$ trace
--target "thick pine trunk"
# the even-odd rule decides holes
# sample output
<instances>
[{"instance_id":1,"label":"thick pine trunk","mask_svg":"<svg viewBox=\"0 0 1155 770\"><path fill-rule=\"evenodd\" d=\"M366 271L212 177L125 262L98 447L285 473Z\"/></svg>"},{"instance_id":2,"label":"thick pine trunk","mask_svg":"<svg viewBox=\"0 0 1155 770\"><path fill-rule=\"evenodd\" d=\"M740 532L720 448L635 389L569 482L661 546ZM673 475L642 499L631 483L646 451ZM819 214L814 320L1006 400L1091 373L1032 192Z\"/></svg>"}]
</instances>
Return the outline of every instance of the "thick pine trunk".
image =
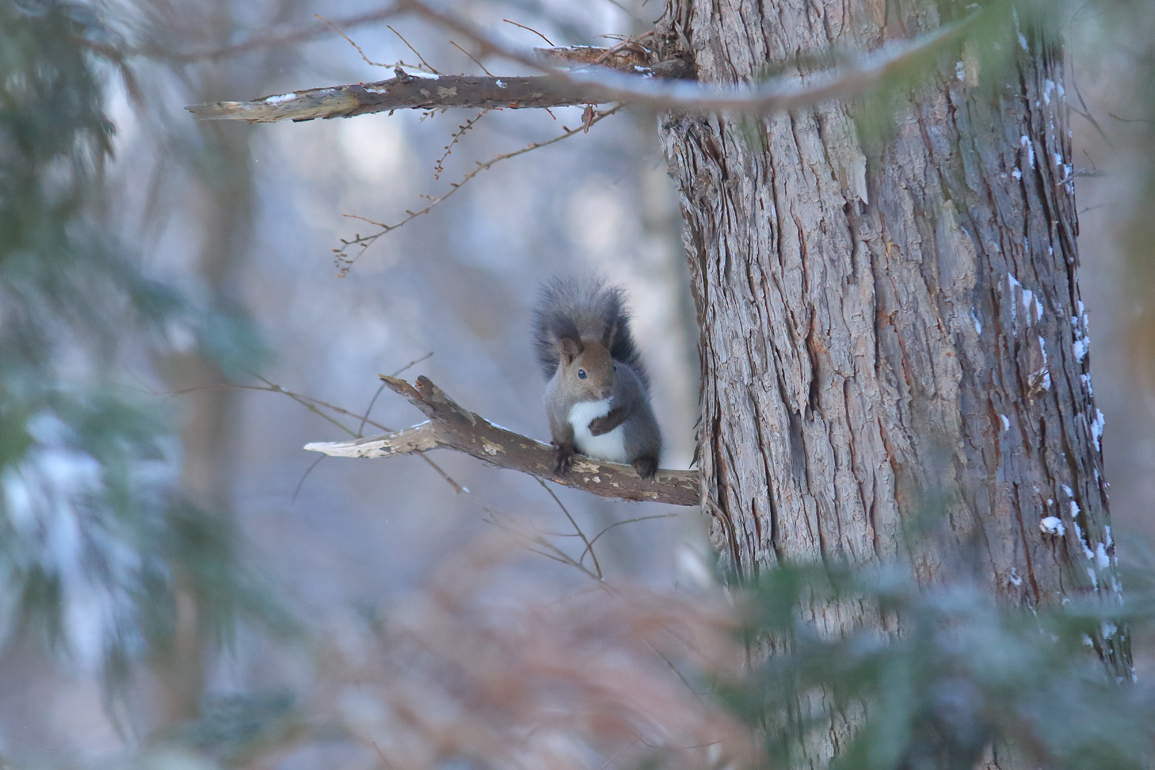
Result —
<instances>
[{"instance_id":1,"label":"thick pine trunk","mask_svg":"<svg viewBox=\"0 0 1155 770\"><path fill-rule=\"evenodd\" d=\"M885 109L895 122L872 136L861 130L868 108L845 100L771 117L670 115L662 120L663 143L682 205L684 232L701 326L702 408L700 451L704 502L714 516L715 545L744 573L792 559L909 560L924 581L964 564L1006 600L1027 605L1053 602L1076 591L1117 592L1099 442L1103 424L1092 397L1084 315L1077 280L1076 221L1061 44L1023 26L1000 42L1008 66L982 72L980 44L958 45ZM784 0L670 0L667 19L703 82L732 83L753 79L766 65L801 74L796 57L819 59L831 50L862 51L938 28L945 3ZM1130 673L1125 638L1098 640L1120 676ZM937 535L915 541L907 535L921 513L945 516ZM1065 534L1043 532L1046 517L1061 519Z\"/></svg>"}]
</instances>

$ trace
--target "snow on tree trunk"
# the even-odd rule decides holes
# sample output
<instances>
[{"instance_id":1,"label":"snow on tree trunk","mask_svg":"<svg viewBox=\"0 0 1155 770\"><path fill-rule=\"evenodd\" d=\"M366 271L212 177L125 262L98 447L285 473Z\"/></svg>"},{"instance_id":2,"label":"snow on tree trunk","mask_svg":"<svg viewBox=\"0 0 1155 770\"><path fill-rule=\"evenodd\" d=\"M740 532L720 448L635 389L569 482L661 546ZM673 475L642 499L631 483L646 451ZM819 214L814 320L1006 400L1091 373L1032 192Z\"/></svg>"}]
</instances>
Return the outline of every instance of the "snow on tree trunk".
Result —
<instances>
[{"instance_id":1,"label":"snow on tree trunk","mask_svg":"<svg viewBox=\"0 0 1155 770\"><path fill-rule=\"evenodd\" d=\"M957 44L884 110L894 121L882 131L859 130L878 109L845 100L769 117L666 114L660 132L679 195L701 329L702 405L700 451L704 503L714 515L714 544L744 573L793 559L910 560L923 581L965 564L1005 600L1035 606L1080 591L1118 592L1100 448L1103 421L1091 395L1086 320L1077 284L1077 226L1061 43L1023 24L1000 43ZM805 76L796 61L820 61L833 49L853 54L939 27L946 4L759 0L668 0L671 37L692 56L701 82L726 84L753 80L768 67ZM1118 675L1129 675L1129 651L1122 633L1096 642ZM910 529L928 511L946 518L930 538L911 538ZM1007 64L984 73L980 45L999 49Z\"/></svg>"}]
</instances>

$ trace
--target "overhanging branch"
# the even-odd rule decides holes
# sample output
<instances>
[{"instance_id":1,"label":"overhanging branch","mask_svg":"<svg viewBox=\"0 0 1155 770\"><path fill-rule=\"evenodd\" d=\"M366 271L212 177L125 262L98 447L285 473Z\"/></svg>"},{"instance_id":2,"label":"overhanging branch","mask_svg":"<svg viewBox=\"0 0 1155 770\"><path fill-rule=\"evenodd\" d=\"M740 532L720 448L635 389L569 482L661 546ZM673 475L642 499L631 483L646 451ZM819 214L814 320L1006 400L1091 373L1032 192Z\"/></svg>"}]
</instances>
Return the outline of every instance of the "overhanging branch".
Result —
<instances>
[{"instance_id":1,"label":"overhanging branch","mask_svg":"<svg viewBox=\"0 0 1155 770\"><path fill-rule=\"evenodd\" d=\"M639 59L618 55L614 49L538 49L534 56L506 49L464 21L413 2L403 2L436 23L469 36L486 53L491 53L550 72L544 76L503 78L460 76L418 77L397 68L395 78L371 83L320 88L267 97L251 102L217 102L186 107L199 119L228 119L258 122L344 117L405 108L428 109L463 107L478 109L537 108L617 102L645 105L655 109L768 112L794 109L831 99L859 94L884 83L887 79L913 71L945 45L966 35L981 14L909 40L892 42L847 64L800 77L792 75L736 86L708 86L685 78L690 71L689 65L677 56L647 67L634 63ZM549 65L580 63L592 59L600 64L562 73Z\"/></svg>"},{"instance_id":2,"label":"overhanging branch","mask_svg":"<svg viewBox=\"0 0 1155 770\"><path fill-rule=\"evenodd\" d=\"M459 406L425 376L417 377L416 388L403 380L382 375L381 378L390 389L406 398L429 418L427 422L384 436L348 442L310 443L304 449L333 456L373 458L422 452L439 447L455 449L497 466L526 473L601 496L637 501L650 501L689 506L699 504L698 473L689 471L660 470L652 480L642 480L631 467L598 461L577 454L571 472L563 476L553 474L555 455L553 447L496 426Z\"/></svg>"},{"instance_id":3,"label":"overhanging branch","mask_svg":"<svg viewBox=\"0 0 1155 770\"><path fill-rule=\"evenodd\" d=\"M397 68L397 77L378 82L319 88L272 96L249 102L224 101L185 107L201 120L244 120L250 123L276 122L283 120L303 121L321 118L348 117L398 109L438 109L452 107L464 107L481 109L544 108L582 104L597 104L612 101L609 92L599 87L572 83L555 76L507 77L442 76L438 77L416 76Z\"/></svg>"}]
</instances>

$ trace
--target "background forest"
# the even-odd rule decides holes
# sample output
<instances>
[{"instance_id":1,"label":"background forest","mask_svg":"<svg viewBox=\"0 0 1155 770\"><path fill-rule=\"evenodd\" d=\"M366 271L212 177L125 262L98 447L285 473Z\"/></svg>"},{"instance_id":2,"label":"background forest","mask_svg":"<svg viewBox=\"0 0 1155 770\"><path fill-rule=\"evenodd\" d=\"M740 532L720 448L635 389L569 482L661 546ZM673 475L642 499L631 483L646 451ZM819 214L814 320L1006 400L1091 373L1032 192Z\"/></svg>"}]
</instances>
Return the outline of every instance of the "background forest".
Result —
<instances>
[{"instance_id":1,"label":"background forest","mask_svg":"<svg viewBox=\"0 0 1155 770\"><path fill-rule=\"evenodd\" d=\"M832 687L843 711L872 714L849 756L856 767L972 765L994 734L1015 736L1052 766L1137 766L1151 739L1149 542L1155 486L1155 279L1151 256L1155 149L1155 10L1143 3L1053 4L1068 38L1082 269L1114 524L1134 603L1115 613L1132 621L1139 685L1115 691L1082 655L1087 629L1115 622L1084 606L1026 619L1003 613L964 581L921 593L899 572L782 568L744 594L721 589L699 510L606 501L487 466L458 453L357 462L308 454L303 444L385 432L421 421L413 407L381 389L377 374L426 375L467 408L523 435L548 436L529 327L537 286L559 270L597 271L628 288L667 446L663 468L690 468L697 411L696 329L675 203L651 112L626 109L552 146L499 162L431 210L369 245L342 278L333 253L373 221L400 222L485 162L581 125L582 109L384 113L345 120L251 126L194 121L185 105L387 78L397 60L454 73L478 70L449 34L377 3L315 0L67 3L42 0L0 1L0 766L604 767L778 764L827 717L790 706L816 685ZM533 27L556 44L594 44L650 28L662 8L641 0L496 0L453 7L516 48L542 44ZM901 644L811 638L794 600L810 592L852 602L865 595L911 620ZM747 654L766 640L785 652L766 666Z\"/></svg>"}]
</instances>

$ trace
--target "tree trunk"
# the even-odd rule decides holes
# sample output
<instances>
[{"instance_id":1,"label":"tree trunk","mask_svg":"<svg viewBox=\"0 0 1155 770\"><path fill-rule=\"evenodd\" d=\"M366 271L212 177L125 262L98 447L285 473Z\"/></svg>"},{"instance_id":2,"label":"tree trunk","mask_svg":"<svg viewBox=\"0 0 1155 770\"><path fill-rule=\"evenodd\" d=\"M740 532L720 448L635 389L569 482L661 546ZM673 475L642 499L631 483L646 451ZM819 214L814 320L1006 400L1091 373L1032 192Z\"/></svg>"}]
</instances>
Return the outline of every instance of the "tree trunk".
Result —
<instances>
[{"instance_id":1,"label":"tree trunk","mask_svg":"<svg viewBox=\"0 0 1155 770\"><path fill-rule=\"evenodd\" d=\"M1103 423L1092 397L1084 315L1077 280L1076 218L1061 44L1055 35L1008 18L1002 43L956 45L884 110L895 119L884 131L867 131L870 98L863 103L836 102L769 117L666 115L661 134L681 205L701 331L702 404L700 454L704 506L714 515L714 544L746 575L785 559L909 560L921 580L934 580L963 564L1002 598L1029 606L1058 601L1069 593L1096 590L1111 598L1118 591L1099 444ZM669 0L666 19L673 40L691 54L702 82L732 83L753 80L769 66L806 77L797 61L820 60L832 50L864 51L938 27L949 3L780 0L736 0L730 3ZM1129 649L1122 634L1098 641L1112 671L1130 677ZM944 517L934 536L914 538L910 532L928 510ZM1006 65L984 68L990 53ZM843 616L837 626L867 619Z\"/></svg>"}]
</instances>

